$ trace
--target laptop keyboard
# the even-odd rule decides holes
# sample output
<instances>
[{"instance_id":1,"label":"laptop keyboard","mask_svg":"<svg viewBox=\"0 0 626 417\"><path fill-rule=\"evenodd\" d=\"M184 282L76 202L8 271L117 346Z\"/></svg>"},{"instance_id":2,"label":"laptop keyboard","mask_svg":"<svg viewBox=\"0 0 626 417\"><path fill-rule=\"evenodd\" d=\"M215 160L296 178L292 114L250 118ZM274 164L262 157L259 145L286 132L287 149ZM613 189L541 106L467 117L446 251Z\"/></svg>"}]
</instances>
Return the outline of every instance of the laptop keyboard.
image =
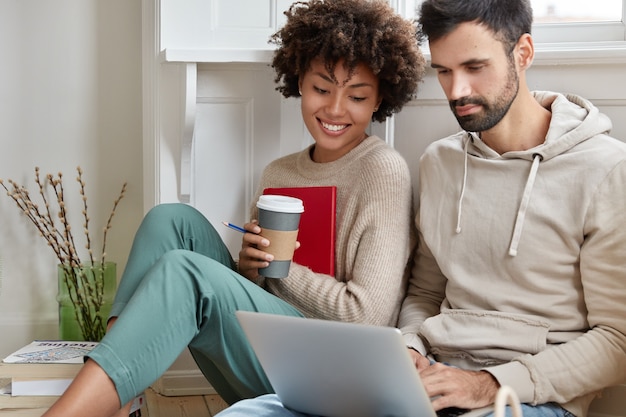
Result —
<instances>
[{"instance_id":1,"label":"laptop keyboard","mask_svg":"<svg viewBox=\"0 0 626 417\"><path fill-rule=\"evenodd\" d=\"M438 417L457 417L468 412L469 410L467 409L455 407L448 407L450 408L445 408L438 411L436 413Z\"/></svg>"}]
</instances>

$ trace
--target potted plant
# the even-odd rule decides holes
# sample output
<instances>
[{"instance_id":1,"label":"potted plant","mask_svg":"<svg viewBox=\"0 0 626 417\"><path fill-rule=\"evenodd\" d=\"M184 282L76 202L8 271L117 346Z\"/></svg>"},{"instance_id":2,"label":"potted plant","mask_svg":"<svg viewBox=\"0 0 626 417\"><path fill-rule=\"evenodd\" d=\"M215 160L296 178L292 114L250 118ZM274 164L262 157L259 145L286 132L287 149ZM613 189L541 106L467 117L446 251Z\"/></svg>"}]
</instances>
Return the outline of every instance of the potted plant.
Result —
<instances>
[{"instance_id":1,"label":"potted plant","mask_svg":"<svg viewBox=\"0 0 626 417\"><path fill-rule=\"evenodd\" d=\"M98 341L104 336L106 329L106 321L116 289L116 264L106 260L106 248L107 232L111 229L112 220L118 205L125 194L127 184L124 183L119 195L114 201L112 210L103 229L102 252L98 258L93 254L87 201L82 169L77 166L79 190L82 200L83 229L86 240L86 256L81 257L76 247L73 230L70 225L62 172L55 175L47 174L43 181L40 177L40 169L35 167L35 179L42 205L33 201L27 188L9 179L8 186L0 178L0 184L21 210L34 225L52 249L59 262L58 269L59 337L64 340L81 340Z\"/></svg>"}]
</instances>

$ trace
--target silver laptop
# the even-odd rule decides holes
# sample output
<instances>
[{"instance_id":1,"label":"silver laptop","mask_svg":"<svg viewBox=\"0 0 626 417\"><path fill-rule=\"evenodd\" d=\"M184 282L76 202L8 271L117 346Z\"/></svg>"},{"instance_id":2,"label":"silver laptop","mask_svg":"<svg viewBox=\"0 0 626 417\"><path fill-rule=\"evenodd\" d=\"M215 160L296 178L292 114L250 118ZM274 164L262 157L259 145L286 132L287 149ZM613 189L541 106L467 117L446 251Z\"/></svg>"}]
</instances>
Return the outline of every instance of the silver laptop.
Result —
<instances>
[{"instance_id":1,"label":"silver laptop","mask_svg":"<svg viewBox=\"0 0 626 417\"><path fill-rule=\"evenodd\" d=\"M299 318L252 312L237 311L236 315L276 393L286 407L300 412L329 417L437 417L414 366L399 330L395 328L331 321ZM488 414L492 408L468 411L458 409L452 414L475 417Z\"/></svg>"}]
</instances>

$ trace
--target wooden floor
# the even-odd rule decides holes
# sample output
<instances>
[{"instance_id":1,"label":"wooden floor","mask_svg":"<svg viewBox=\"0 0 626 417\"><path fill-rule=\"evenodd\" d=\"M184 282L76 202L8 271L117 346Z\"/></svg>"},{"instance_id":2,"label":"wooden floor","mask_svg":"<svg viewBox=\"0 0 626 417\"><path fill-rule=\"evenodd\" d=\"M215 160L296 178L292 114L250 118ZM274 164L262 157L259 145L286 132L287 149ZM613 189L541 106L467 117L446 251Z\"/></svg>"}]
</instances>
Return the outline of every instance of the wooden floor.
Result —
<instances>
[{"instance_id":1,"label":"wooden floor","mask_svg":"<svg viewBox=\"0 0 626 417\"><path fill-rule=\"evenodd\" d=\"M228 406L218 395L190 396L164 396L157 393L149 387L145 392L146 402L145 408L142 409L142 417L212 417Z\"/></svg>"}]
</instances>

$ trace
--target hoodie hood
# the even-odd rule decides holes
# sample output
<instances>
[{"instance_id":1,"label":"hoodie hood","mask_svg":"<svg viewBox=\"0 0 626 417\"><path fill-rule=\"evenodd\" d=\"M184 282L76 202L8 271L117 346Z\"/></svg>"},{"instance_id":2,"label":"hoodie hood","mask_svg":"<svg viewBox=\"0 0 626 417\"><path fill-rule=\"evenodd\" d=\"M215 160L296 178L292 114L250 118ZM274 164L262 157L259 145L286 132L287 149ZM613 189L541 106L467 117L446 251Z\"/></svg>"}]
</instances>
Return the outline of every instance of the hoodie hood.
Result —
<instances>
[{"instance_id":1,"label":"hoodie hood","mask_svg":"<svg viewBox=\"0 0 626 417\"><path fill-rule=\"evenodd\" d=\"M526 211L530 203L533 187L540 170L540 164L568 151L575 146L599 134L608 134L612 126L610 119L599 111L592 103L581 97L571 94L565 95L557 93L537 91L532 93L536 100L545 108L551 111L552 115L548 131L543 144L527 150L507 152L500 155L484 143L476 133L468 132L463 139L464 159L464 169L463 182L459 198L456 233L461 233L461 227L463 200L468 176L472 174L468 170L468 155L481 158L492 159L522 159L530 162L527 179L517 214L513 233L509 249L509 256L516 256L525 220Z\"/></svg>"}]
</instances>

